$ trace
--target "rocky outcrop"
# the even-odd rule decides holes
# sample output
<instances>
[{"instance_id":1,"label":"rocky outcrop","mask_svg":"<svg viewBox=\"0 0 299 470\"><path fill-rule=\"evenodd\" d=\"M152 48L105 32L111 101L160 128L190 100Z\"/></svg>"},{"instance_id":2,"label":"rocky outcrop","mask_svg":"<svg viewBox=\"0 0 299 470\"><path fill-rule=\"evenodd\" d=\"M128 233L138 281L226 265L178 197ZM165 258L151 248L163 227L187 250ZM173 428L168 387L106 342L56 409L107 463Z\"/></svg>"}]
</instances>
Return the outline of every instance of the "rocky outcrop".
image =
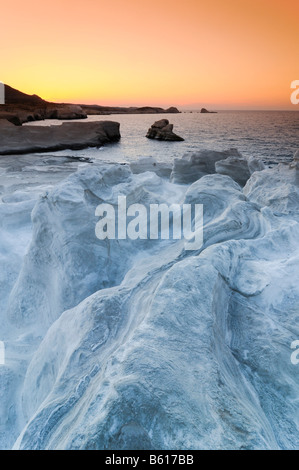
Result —
<instances>
[{"instance_id":1,"label":"rocky outcrop","mask_svg":"<svg viewBox=\"0 0 299 470\"><path fill-rule=\"evenodd\" d=\"M230 149L222 152L218 151L202 150L191 155L187 154L182 157L184 158L175 158L170 181L181 184L187 184L192 183L206 175L216 173L215 163L230 156L241 156L237 149Z\"/></svg>"},{"instance_id":2,"label":"rocky outcrop","mask_svg":"<svg viewBox=\"0 0 299 470\"><path fill-rule=\"evenodd\" d=\"M299 338L298 314L299 308L298 264L299 254L299 224L289 211L275 215L276 210L286 208L298 210L298 201L293 199L293 189L285 186L287 172L296 173L287 167L280 176L275 169L255 173L247 185L246 198L238 184L226 175L207 175L189 186L171 184L151 172L132 174L128 165L98 163L86 166L51 188L39 198L32 212L32 236L24 224L17 234L10 220L1 242L2 293L9 291L7 314L10 323L0 338L7 343L7 367L0 367L0 408L2 448L29 450L74 450L181 449L258 450L299 449L298 402L299 375L291 360L292 343ZM94 215L99 204L105 203L115 207L120 194L150 210L151 204L204 204L203 248L192 253L185 250L185 240L96 239ZM27 251L13 260L25 233L31 242ZM10 282L11 264L20 263L17 280ZM17 205L10 203L6 211L11 216ZM4 268L2 263L6 250L10 255ZM0 221L6 212L2 207Z\"/></svg>"},{"instance_id":3,"label":"rocky outcrop","mask_svg":"<svg viewBox=\"0 0 299 470\"><path fill-rule=\"evenodd\" d=\"M299 165L298 167L299 152L297 151L294 156L293 162L289 163L280 163L274 168L266 168L262 171L254 173L248 181L244 189L244 194L253 202L261 206L270 208L274 213L280 217L283 215L299 220Z\"/></svg>"},{"instance_id":4,"label":"rocky outcrop","mask_svg":"<svg viewBox=\"0 0 299 470\"><path fill-rule=\"evenodd\" d=\"M52 151L68 149L78 150L89 147L99 147L106 143L118 141L120 138L119 123L111 121L70 123L63 123L62 125L50 126L24 126L18 127L10 123L6 120L0 120L0 155L11 154L19 154L46 151Z\"/></svg>"},{"instance_id":5,"label":"rocky outcrop","mask_svg":"<svg viewBox=\"0 0 299 470\"><path fill-rule=\"evenodd\" d=\"M80 106L76 105L60 103L54 103L48 102L36 95L29 95L21 92L5 84L5 104L0 106L0 119L6 119L16 125L20 125L23 123L40 120L49 119L69 120L74 119L83 119L87 118L87 115Z\"/></svg>"},{"instance_id":6,"label":"rocky outcrop","mask_svg":"<svg viewBox=\"0 0 299 470\"><path fill-rule=\"evenodd\" d=\"M82 109L86 114L91 115L98 115L121 114L168 114L181 113L177 108L173 107L166 109L159 107L143 106L145 107L114 107L94 105L80 105Z\"/></svg>"},{"instance_id":7,"label":"rocky outcrop","mask_svg":"<svg viewBox=\"0 0 299 470\"><path fill-rule=\"evenodd\" d=\"M167 141L183 141L184 139L174 133L173 132L173 124L170 124L168 120L166 119L162 119L160 120L155 122L148 131L146 137L150 139L162 140Z\"/></svg>"}]
</instances>

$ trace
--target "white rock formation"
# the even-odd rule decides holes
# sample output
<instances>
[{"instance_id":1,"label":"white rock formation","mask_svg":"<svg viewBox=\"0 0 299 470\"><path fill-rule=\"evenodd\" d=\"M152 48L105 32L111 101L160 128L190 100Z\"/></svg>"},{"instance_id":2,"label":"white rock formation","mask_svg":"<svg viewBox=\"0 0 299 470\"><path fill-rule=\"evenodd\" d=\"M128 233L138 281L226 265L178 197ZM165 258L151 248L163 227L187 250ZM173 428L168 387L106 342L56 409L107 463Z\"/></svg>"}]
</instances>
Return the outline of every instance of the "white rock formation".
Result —
<instances>
[{"instance_id":1,"label":"white rock formation","mask_svg":"<svg viewBox=\"0 0 299 470\"><path fill-rule=\"evenodd\" d=\"M244 186L251 175L256 171L260 171L265 169L263 162L252 157L251 158L247 158L241 155L238 150L233 148L222 152L207 150L202 150L196 153L190 155L188 154L181 159L175 159L171 176L171 182L189 184L208 174L220 173L229 176L242 186Z\"/></svg>"},{"instance_id":2,"label":"white rock formation","mask_svg":"<svg viewBox=\"0 0 299 470\"><path fill-rule=\"evenodd\" d=\"M0 105L6 104L5 103L5 87L3 82L0 82Z\"/></svg>"}]
</instances>

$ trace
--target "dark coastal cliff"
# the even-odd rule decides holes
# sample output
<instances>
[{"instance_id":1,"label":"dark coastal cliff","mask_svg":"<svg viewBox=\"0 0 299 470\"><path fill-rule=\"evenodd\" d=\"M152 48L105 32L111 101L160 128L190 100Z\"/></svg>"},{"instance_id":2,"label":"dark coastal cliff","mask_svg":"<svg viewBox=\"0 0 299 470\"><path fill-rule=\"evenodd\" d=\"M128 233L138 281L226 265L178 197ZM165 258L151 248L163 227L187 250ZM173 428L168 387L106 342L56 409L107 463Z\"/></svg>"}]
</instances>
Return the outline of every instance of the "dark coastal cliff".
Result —
<instances>
[{"instance_id":1,"label":"dark coastal cliff","mask_svg":"<svg viewBox=\"0 0 299 470\"><path fill-rule=\"evenodd\" d=\"M20 125L25 122L49 119L59 119L63 120L74 119L85 119L87 116L80 106L70 104L56 103L48 102L36 95L29 95L19 91L5 84L5 104L0 106L0 119L6 119L16 125Z\"/></svg>"},{"instance_id":2,"label":"dark coastal cliff","mask_svg":"<svg viewBox=\"0 0 299 470\"><path fill-rule=\"evenodd\" d=\"M47 119L58 119L62 120L85 119L89 115L131 114L154 114L177 113L181 112L177 108L173 107L166 109L158 107L114 107L94 105L77 105L65 103L54 103L46 101L36 95L29 95L19 91L5 84L5 104L0 106L0 119L5 119L16 125L21 125L25 122Z\"/></svg>"}]
</instances>

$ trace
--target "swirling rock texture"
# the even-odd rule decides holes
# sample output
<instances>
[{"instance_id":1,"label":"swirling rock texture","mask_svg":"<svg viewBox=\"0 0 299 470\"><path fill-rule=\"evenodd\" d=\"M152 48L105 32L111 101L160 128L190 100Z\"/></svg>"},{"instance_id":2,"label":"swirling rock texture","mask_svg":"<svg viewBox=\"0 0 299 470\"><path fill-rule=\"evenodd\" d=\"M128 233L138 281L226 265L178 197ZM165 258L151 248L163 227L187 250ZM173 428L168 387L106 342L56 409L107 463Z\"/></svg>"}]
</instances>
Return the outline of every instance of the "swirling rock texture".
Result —
<instances>
[{"instance_id":1,"label":"swirling rock texture","mask_svg":"<svg viewBox=\"0 0 299 470\"><path fill-rule=\"evenodd\" d=\"M298 404L299 373L290 360L292 341L298 339L299 286L298 279L299 244L298 179L296 162L265 170L258 162L244 159L235 149L224 152L203 152L175 161L171 173L164 168L159 175L159 164L142 160L139 165L101 164L87 165L42 195L34 206L32 214L33 232L27 254L23 257L15 250L15 271L6 290L7 365L0 369L1 397L0 406L2 447L20 449L299 449ZM204 237L202 249L187 252L184 240L98 240L95 235L95 208L104 201L115 206L119 194L127 196L128 204L141 203L147 207L153 203L204 204ZM17 223L17 214L23 211L23 219L17 227L26 233L33 202L14 200L10 215L3 208L3 231ZM232 161L239 158L234 174Z\"/></svg>"}]
</instances>

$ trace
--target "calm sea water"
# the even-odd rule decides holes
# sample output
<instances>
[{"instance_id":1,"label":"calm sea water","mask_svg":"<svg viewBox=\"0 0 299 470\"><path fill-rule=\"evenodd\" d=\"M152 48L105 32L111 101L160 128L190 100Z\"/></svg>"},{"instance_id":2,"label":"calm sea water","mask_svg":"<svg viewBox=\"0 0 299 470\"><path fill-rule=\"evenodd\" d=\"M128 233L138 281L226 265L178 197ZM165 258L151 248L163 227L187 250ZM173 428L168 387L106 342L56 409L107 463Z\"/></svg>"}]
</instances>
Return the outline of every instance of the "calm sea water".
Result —
<instances>
[{"instance_id":1,"label":"calm sea water","mask_svg":"<svg viewBox=\"0 0 299 470\"><path fill-rule=\"evenodd\" d=\"M94 116L88 117L89 121L110 120L119 121L122 137L119 143L106 146L100 149L90 149L74 152L69 151L59 152L60 155L73 155L108 161L118 161L125 162L135 160L141 157L153 157L160 161L172 161L174 157L180 157L187 153L194 152L201 149L224 150L232 147L237 149L246 156L254 156L268 163L275 163L292 160L294 152L299 148L299 111L223 111L216 114L201 114L197 112L166 115L126 115ZM174 132L184 138L185 142L160 142L144 138L148 129L155 121L165 117L174 125ZM60 124L60 121L46 121L30 124L31 125L39 125Z\"/></svg>"}]
</instances>

